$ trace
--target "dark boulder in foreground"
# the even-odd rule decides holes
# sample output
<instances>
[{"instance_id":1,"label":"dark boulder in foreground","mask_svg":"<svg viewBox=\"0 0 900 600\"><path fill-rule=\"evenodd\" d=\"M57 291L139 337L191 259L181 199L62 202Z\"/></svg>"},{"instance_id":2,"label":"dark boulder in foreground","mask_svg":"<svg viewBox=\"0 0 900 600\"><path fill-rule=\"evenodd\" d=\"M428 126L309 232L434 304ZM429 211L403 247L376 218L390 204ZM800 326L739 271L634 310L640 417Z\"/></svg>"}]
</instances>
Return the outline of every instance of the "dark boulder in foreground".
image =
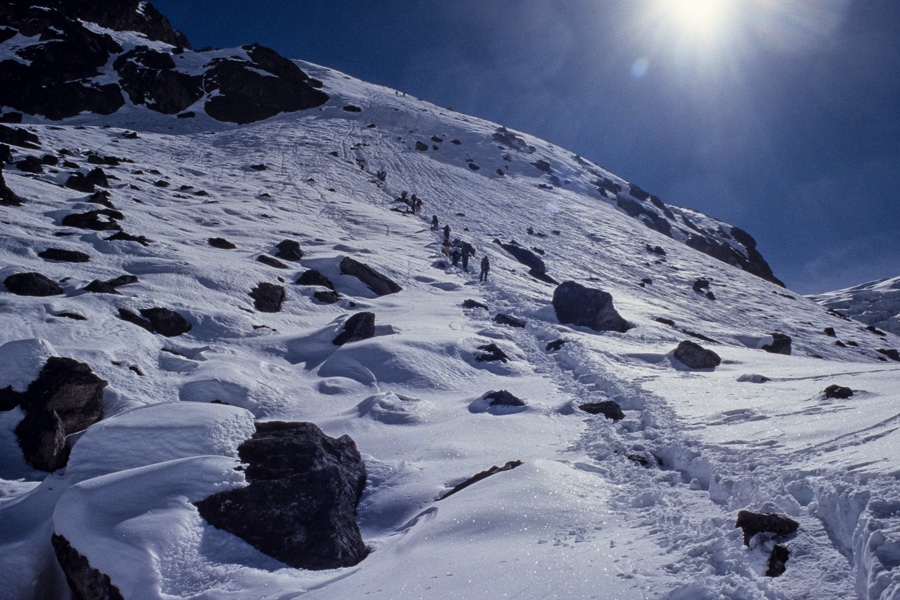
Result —
<instances>
[{"instance_id":1,"label":"dark boulder in foreground","mask_svg":"<svg viewBox=\"0 0 900 600\"><path fill-rule=\"evenodd\" d=\"M689 368L694 369L713 369L721 363L721 359L716 353L690 341L682 341L675 350L673 356L677 360Z\"/></svg>"},{"instance_id":2,"label":"dark boulder in foreground","mask_svg":"<svg viewBox=\"0 0 900 600\"><path fill-rule=\"evenodd\" d=\"M238 448L241 461L247 465L246 474L249 486L214 495L196 503L201 516L212 525L238 536L259 550L295 568L318 570L353 566L368 555L356 522L356 509L365 485L366 475L364 464L353 440L346 435L336 439L326 436L315 424L300 422L258 422L256 433Z\"/></svg>"},{"instance_id":3,"label":"dark boulder in foreground","mask_svg":"<svg viewBox=\"0 0 900 600\"><path fill-rule=\"evenodd\" d=\"M341 346L348 343L368 339L374 337L375 333L375 314L371 312L361 312L353 315L345 322L343 330L333 341L334 345Z\"/></svg>"},{"instance_id":4,"label":"dark boulder in foreground","mask_svg":"<svg viewBox=\"0 0 900 600\"><path fill-rule=\"evenodd\" d=\"M791 350L792 338L787 335L779 333L772 333L773 342L762 346L762 349L770 353L789 355L791 354Z\"/></svg>"},{"instance_id":5,"label":"dark boulder in foreground","mask_svg":"<svg viewBox=\"0 0 900 600\"><path fill-rule=\"evenodd\" d=\"M55 411L47 411L37 410L28 412L25 417L15 428L15 434L26 461L33 468L44 471L52 472L66 465L68 454L65 441L65 431L61 420Z\"/></svg>"},{"instance_id":6,"label":"dark boulder in foreground","mask_svg":"<svg viewBox=\"0 0 900 600\"><path fill-rule=\"evenodd\" d=\"M333 284L327 277L317 270L311 269L304 272L295 282L294 284L308 286L320 286L335 291L335 288Z\"/></svg>"},{"instance_id":7,"label":"dark boulder in foreground","mask_svg":"<svg viewBox=\"0 0 900 600\"><path fill-rule=\"evenodd\" d=\"M588 288L573 281L566 281L559 285L554 292L552 303L560 323L587 327L596 331L607 331L626 332L630 327L614 308L611 294L601 290Z\"/></svg>"},{"instance_id":8,"label":"dark boulder in foreground","mask_svg":"<svg viewBox=\"0 0 900 600\"><path fill-rule=\"evenodd\" d=\"M509 360L509 356L504 352L494 343L491 343L483 345L477 347L483 352L476 356L475 360L480 362L484 361L488 362L495 361L506 362Z\"/></svg>"},{"instance_id":9,"label":"dark boulder in foreground","mask_svg":"<svg viewBox=\"0 0 900 600\"><path fill-rule=\"evenodd\" d=\"M295 262L301 260L304 254L298 242L291 240L283 240L275 246L278 250L275 256L282 259Z\"/></svg>"},{"instance_id":10,"label":"dark boulder in foreground","mask_svg":"<svg viewBox=\"0 0 900 600\"><path fill-rule=\"evenodd\" d=\"M178 313L169 309L160 307L144 309L140 310L141 315L147 319L153 328L154 332L159 333L167 337L172 337L180 335L189 331L192 327L185 317Z\"/></svg>"},{"instance_id":11,"label":"dark boulder in foreground","mask_svg":"<svg viewBox=\"0 0 900 600\"><path fill-rule=\"evenodd\" d=\"M402 291L401 287L389 278L373 269L367 265L359 262L349 257L344 257L340 264L340 269L342 273L356 277L361 281L374 293L378 296L386 295Z\"/></svg>"},{"instance_id":12,"label":"dark boulder in foreground","mask_svg":"<svg viewBox=\"0 0 900 600\"><path fill-rule=\"evenodd\" d=\"M499 313L494 316L493 321L499 324L505 325L517 328L525 328L527 323L523 320L517 318L503 313Z\"/></svg>"},{"instance_id":13,"label":"dark boulder in foreground","mask_svg":"<svg viewBox=\"0 0 900 600\"><path fill-rule=\"evenodd\" d=\"M491 391L482 398L492 407L499 406L526 406L526 402L506 390Z\"/></svg>"},{"instance_id":14,"label":"dark boulder in foreground","mask_svg":"<svg viewBox=\"0 0 900 600\"><path fill-rule=\"evenodd\" d=\"M260 283L250 292L250 296L254 299L255 308L261 312L275 313L280 311L283 302L286 294L284 287L269 283Z\"/></svg>"},{"instance_id":15,"label":"dark boulder in foreground","mask_svg":"<svg viewBox=\"0 0 900 600\"><path fill-rule=\"evenodd\" d=\"M744 544L748 546L751 538L758 533L763 532L769 532L781 536L788 535L795 532L799 527L799 523L790 518L775 514L762 514L744 510L738 512L735 528L740 527L743 531Z\"/></svg>"},{"instance_id":16,"label":"dark boulder in foreground","mask_svg":"<svg viewBox=\"0 0 900 600\"><path fill-rule=\"evenodd\" d=\"M58 562L74 595L77 600L124 600L120 590L111 581L109 576L92 567L87 558L78 552L68 541L65 537L54 533L50 539Z\"/></svg>"},{"instance_id":17,"label":"dark boulder in foreground","mask_svg":"<svg viewBox=\"0 0 900 600\"><path fill-rule=\"evenodd\" d=\"M9 275L4 281L4 284L11 293L24 296L36 296L41 297L46 296L59 295L63 293L62 287L52 280L39 273L32 272Z\"/></svg>"},{"instance_id":18,"label":"dark boulder in foreground","mask_svg":"<svg viewBox=\"0 0 900 600\"><path fill-rule=\"evenodd\" d=\"M20 206L23 202L22 198L9 189L4 179L2 171L2 161L0 161L0 206Z\"/></svg>"},{"instance_id":19,"label":"dark boulder in foreground","mask_svg":"<svg viewBox=\"0 0 900 600\"><path fill-rule=\"evenodd\" d=\"M790 553L786 547L778 544L775 544L770 555L765 575L769 577L778 577L786 571L786 563L790 555Z\"/></svg>"},{"instance_id":20,"label":"dark boulder in foreground","mask_svg":"<svg viewBox=\"0 0 900 600\"><path fill-rule=\"evenodd\" d=\"M833 399L845 399L853 396L853 389L834 384L827 386L823 392L826 398Z\"/></svg>"},{"instance_id":21,"label":"dark boulder in foreground","mask_svg":"<svg viewBox=\"0 0 900 600\"><path fill-rule=\"evenodd\" d=\"M37 254L39 257L45 260L59 261L64 262L77 262L75 263L88 262L90 259L90 255L79 251L69 250L51 247Z\"/></svg>"},{"instance_id":22,"label":"dark boulder in foreground","mask_svg":"<svg viewBox=\"0 0 900 600\"><path fill-rule=\"evenodd\" d=\"M217 237L217 238L208 238L208 244L213 247L220 249L235 249L236 245L226 239Z\"/></svg>"},{"instance_id":23,"label":"dark boulder in foreground","mask_svg":"<svg viewBox=\"0 0 900 600\"><path fill-rule=\"evenodd\" d=\"M584 411L594 415L601 414L605 417L614 421L623 419L625 415L618 403L612 400L608 400L599 402L580 404L579 408Z\"/></svg>"}]
</instances>

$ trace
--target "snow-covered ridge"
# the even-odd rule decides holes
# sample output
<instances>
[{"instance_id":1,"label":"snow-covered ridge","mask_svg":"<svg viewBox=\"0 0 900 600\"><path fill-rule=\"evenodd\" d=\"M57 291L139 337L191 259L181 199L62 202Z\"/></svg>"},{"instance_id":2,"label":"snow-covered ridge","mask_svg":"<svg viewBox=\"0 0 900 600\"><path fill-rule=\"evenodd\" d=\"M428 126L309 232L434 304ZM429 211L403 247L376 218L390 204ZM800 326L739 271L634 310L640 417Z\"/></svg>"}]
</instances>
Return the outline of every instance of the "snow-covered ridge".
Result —
<instances>
[{"instance_id":1,"label":"snow-covered ridge","mask_svg":"<svg viewBox=\"0 0 900 600\"><path fill-rule=\"evenodd\" d=\"M845 289L811 296L809 298L825 307L839 312L863 323L900 336L900 277L895 277L862 284Z\"/></svg>"}]
</instances>

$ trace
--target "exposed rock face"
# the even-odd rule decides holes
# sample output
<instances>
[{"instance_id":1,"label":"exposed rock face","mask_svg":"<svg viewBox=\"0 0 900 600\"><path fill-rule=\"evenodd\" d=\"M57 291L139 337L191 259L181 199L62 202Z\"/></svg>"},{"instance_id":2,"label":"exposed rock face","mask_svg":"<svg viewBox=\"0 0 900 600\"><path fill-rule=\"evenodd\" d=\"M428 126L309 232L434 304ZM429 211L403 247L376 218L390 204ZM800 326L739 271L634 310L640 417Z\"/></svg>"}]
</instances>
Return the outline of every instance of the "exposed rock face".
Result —
<instances>
[{"instance_id":1,"label":"exposed rock face","mask_svg":"<svg viewBox=\"0 0 900 600\"><path fill-rule=\"evenodd\" d=\"M397 284L389 278L373 269L367 265L359 262L349 257L344 257L340 264L340 269L342 273L356 277L361 281L374 293L378 296L382 296L401 291L402 287Z\"/></svg>"},{"instance_id":2,"label":"exposed rock face","mask_svg":"<svg viewBox=\"0 0 900 600\"><path fill-rule=\"evenodd\" d=\"M202 517L215 526L240 537L261 551L295 568L319 570L353 566L368 554L356 522L356 508L365 486L366 472L359 453L351 437L329 438L313 423L259 422L254 436L238 448L241 461L248 464L246 474L249 486L215 495L196 503Z\"/></svg>"},{"instance_id":3,"label":"exposed rock face","mask_svg":"<svg viewBox=\"0 0 900 600\"><path fill-rule=\"evenodd\" d=\"M623 319L613 307L612 296L608 293L601 290L588 288L573 281L567 281L558 286L553 295L552 303L560 323L587 327L596 331L608 331L625 332L630 328L629 324Z\"/></svg>"},{"instance_id":4,"label":"exposed rock face","mask_svg":"<svg viewBox=\"0 0 900 600\"><path fill-rule=\"evenodd\" d=\"M600 401L602 402L588 403L579 405L580 409L591 414L601 414L607 418L615 421L623 419L625 415L618 403L612 400Z\"/></svg>"},{"instance_id":5,"label":"exposed rock face","mask_svg":"<svg viewBox=\"0 0 900 600\"><path fill-rule=\"evenodd\" d=\"M721 359L716 353L701 346L693 342L685 340L679 343L673 354L674 358L689 368L694 369L709 369L714 368L721 363Z\"/></svg>"},{"instance_id":6,"label":"exposed rock face","mask_svg":"<svg viewBox=\"0 0 900 600\"><path fill-rule=\"evenodd\" d=\"M333 340L334 344L340 346L352 342L368 339L374 337L375 331L375 314L371 312L361 312L353 315L345 322L343 331Z\"/></svg>"},{"instance_id":7,"label":"exposed rock face","mask_svg":"<svg viewBox=\"0 0 900 600\"><path fill-rule=\"evenodd\" d=\"M333 283L320 272L314 269L311 269L304 272L294 283L298 285L311 286L318 286L325 287L333 291L335 290Z\"/></svg>"},{"instance_id":8,"label":"exposed rock face","mask_svg":"<svg viewBox=\"0 0 900 600\"><path fill-rule=\"evenodd\" d=\"M53 534L51 540L58 562L74 595L77 600L125 600L117 587L112 584L109 576L104 574L90 566L89 561L75 549L71 545L66 538L60 535Z\"/></svg>"},{"instance_id":9,"label":"exposed rock face","mask_svg":"<svg viewBox=\"0 0 900 600\"><path fill-rule=\"evenodd\" d=\"M466 299L462 304L463 308L472 309L478 308L488 310L488 307L484 304L475 300L471 299Z\"/></svg>"},{"instance_id":10,"label":"exposed rock face","mask_svg":"<svg viewBox=\"0 0 900 600\"><path fill-rule=\"evenodd\" d=\"M255 308L261 312L275 313L280 311L281 307L286 295L284 287L269 283L260 283L250 292L250 296L254 299Z\"/></svg>"},{"instance_id":11,"label":"exposed rock face","mask_svg":"<svg viewBox=\"0 0 900 600\"><path fill-rule=\"evenodd\" d=\"M183 111L203 96L202 77L185 73L175 70L175 63L170 54L159 52L144 46L139 46L117 57L113 64L114 68L121 78L120 83L121 87L128 95L133 104L142 105L165 114L175 114Z\"/></svg>"},{"instance_id":12,"label":"exposed rock face","mask_svg":"<svg viewBox=\"0 0 900 600\"><path fill-rule=\"evenodd\" d=\"M744 538L744 544L748 546L751 538L758 533L763 532L769 532L778 535L788 535L796 531L799 527L799 523L790 518L775 514L761 514L743 510L738 513L735 528L739 527L743 530Z\"/></svg>"},{"instance_id":13,"label":"exposed rock face","mask_svg":"<svg viewBox=\"0 0 900 600\"><path fill-rule=\"evenodd\" d=\"M27 296L49 296L63 294L63 289L58 284L40 273L32 272L9 275L4 281L6 287L12 294Z\"/></svg>"},{"instance_id":14,"label":"exposed rock face","mask_svg":"<svg viewBox=\"0 0 900 600\"><path fill-rule=\"evenodd\" d=\"M541 258L531 251L516 244L511 243L505 244L500 243L500 246L509 253L519 262L529 268L529 274L548 283L557 283L546 274L546 266Z\"/></svg>"},{"instance_id":15,"label":"exposed rock face","mask_svg":"<svg viewBox=\"0 0 900 600\"><path fill-rule=\"evenodd\" d=\"M771 577L778 577L786 571L786 563L790 555L790 553L787 548L779 544L775 544L770 555L767 567L766 576Z\"/></svg>"},{"instance_id":16,"label":"exposed rock face","mask_svg":"<svg viewBox=\"0 0 900 600\"><path fill-rule=\"evenodd\" d=\"M554 352L560 350L567 340L562 339L558 339L547 343L546 348L545 346L545 351L550 352Z\"/></svg>"},{"instance_id":17,"label":"exposed rock face","mask_svg":"<svg viewBox=\"0 0 900 600\"><path fill-rule=\"evenodd\" d=\"M340 295L338 292L330 290L325 291L322 290L314 292L313 297L321 302L328 304L334 304L340 300Z\"/></svg>"},{"instance_id":18,"label":"exposed rock face","mask_svg":"<svg viewBox=\"0 0 900 600\"><path fill-rule=\"evenodd\" d=\"M772 333L773 343L764 345L763 344L762 349L768 352L778 354L791 355L791 350L792 338L787 335L779 333Z\"/></svg>"}]
</instances>

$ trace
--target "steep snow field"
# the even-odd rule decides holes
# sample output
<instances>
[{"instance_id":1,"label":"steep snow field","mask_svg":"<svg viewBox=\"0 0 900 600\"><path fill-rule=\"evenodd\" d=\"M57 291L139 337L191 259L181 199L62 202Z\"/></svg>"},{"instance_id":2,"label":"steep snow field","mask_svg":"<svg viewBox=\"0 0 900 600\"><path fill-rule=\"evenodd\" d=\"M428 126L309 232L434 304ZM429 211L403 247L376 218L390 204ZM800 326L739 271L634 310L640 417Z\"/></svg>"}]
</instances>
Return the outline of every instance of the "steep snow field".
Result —
<instances>
[{"instance_id":1,"label":"steep snow field","mask_svg":"<svg viewBox=\"0 0 900 600\"><path fill-rule=\"evenodd\" d=\"M15 158L69 149L69 159L86 168L87 150L134 161L105 167L124 230L151 242L105 241L109 234L60 226L63 215L101 208L63 185L69 173L61 167L33 176L7 168L6 183L28 203L1 209L0 277L36 270L63 284L65 295L38 299L0 292L0 386L23 390L49 355L81 360L110 383L103 396L108 418L80 435L66 470L50 475L27 468L12 433L23 412L0 413L0 598L63 597L68 593L50 548L50 532L63 534L129 598L331 598L874 599L900 598L899 365L876 351L900 347L896 335L878 336L800 296L700 253L628 216L589 184L597 167L541 140L515 133L523 148L494 140L498 127L311 64L299 63L332 97L323 108L237 128L200 117L184 121L129 107L111 117L72 118L63 126L34 123L43 151L14 148ZM369 478L359 511L360 527L372 553L356 567L318 572L291 569L204 522L191 502L243 484L235 447L253 431L253 419L312 420L331 436L350 434L363 455ZM534 278L493 240L541 249L549 277L604 289L633 329L621 334L559 324L550 302L555 286ZM738 509L789 514L801 527L785 544L791 553L784 576L764 576L771 539L747 549L734 523ZM163 306L183 313L194 327L187 334L165 339L117 318L117 310ZM432 214L478 250L469 271L439 267L442 234L428 229ZM399 293L378 297L337 267L344 255L369 264L404 287ZM339 347L330 343L350 314L365 310L376 314L376 337ZM671 354L683 339L698 341L724 359L715 370L687 370ZM260 282L283 283L288 293L281 313L257 313L248 292ZM314 289L292 283L311 267L326 275L344 297L334 305L312 299ZM255 260L285 238L299 241L305 257L281 270ZM117 296L82 292L88 282L126 274L140 278ZM475 473L513 459L524 462L437 502L435 498ZM627 417L617 422L584 413L576 405L608 399L619 402ZM526 401L525 407L487 409L479 399L490 390L507 390ZM36 254L49 246L86 252L92 260L78 264L40 260ZM424 200L419 216L395 211L402 189ZM493 342L511 358L505 363L476 361L479 346ZM792 356L766 353L774 332L792 336ZM833 383L855 390L848 400L825 399L823 389ZM498 312L526 320L526 328L513 328L491 320ZM715 220L672 207L701 227L716 228ZM478 264L484 254L492 260L489 280L478 283ZM698 277L709 281L715 300L691 289ZM224 237L238 247L227 251L207 245L210 237ZM489 310L461 307L467 298L483 302ZM557 338L566 342L557 352L545 350ZM531 163L549 162L551 174Z\"/></svg>"},{"instance_id":2,"label":"steep snow field","mask_svg":"<svg viewBox=\"0 0 900 600\"><path fill-rule=\"evenodd\" d=\"M811 299L826 307L839 312L854 319L900 336L900 277L895 277L862 284L842 290L811 296Z\"/></svg>"}]
</instances>

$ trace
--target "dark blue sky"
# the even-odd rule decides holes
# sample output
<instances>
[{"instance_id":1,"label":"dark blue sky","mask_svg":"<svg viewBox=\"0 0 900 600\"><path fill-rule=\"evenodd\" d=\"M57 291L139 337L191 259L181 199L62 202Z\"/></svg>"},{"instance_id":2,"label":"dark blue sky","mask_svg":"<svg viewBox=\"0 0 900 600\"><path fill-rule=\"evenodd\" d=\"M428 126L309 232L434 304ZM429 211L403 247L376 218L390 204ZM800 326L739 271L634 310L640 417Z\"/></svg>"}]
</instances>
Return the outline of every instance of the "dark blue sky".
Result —
<instances>
[{"instance_id":1,"label":"dark blue sky","mask_svg":"<svg viewBox=\"0 0 900 600\"><path fill-rule=\"evenodd\" d=\"M301 1L159 0L152 3L188 36L194 48L236 46L258 41L288 57L310 61L544 138L590 159L672 204L693 208L750 231L778 277L799 293L815 293L900 274L900 0L730 0L731 12L703 40L679 20L658 14L659 3L685 0L305 0Z\"/></svg>"}]
</instances>

